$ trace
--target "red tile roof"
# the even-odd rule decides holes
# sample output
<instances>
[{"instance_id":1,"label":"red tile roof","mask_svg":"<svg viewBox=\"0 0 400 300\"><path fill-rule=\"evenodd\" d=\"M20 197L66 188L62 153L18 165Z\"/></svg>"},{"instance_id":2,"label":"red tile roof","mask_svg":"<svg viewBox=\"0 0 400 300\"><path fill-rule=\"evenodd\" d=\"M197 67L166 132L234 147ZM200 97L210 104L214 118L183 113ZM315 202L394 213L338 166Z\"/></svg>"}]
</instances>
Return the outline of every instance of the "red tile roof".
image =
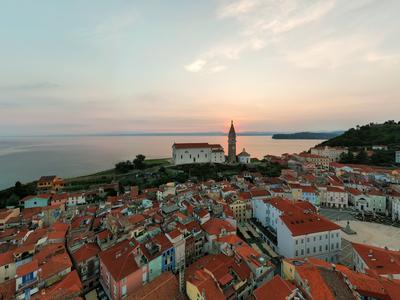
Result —
<instances>
[{"instance_id":1,"label":"red tile roof","mask_svg":"<svg viewBox=\"0 0 400 300\"><path fill-rule=\"evenodd\" d=\"M327 231L338 230L342 227L321 216L311 213L296 212L296 213L281 215L280 218L285 224L291 232L293 237L294 236L304 235L308 234Z\"/></svg>"},{"instance_id":2,"label":"red tile roof","mask_svg":"<svg viewBox=\"0 0 400 300\"><path fill-rule=\"evenodd\" d=\"M400 274L400 251L390 250L369 245L362 244L356 243L352 243L353 248L359 255L363 260L367 266L370 272L379 275Z\"/></svg>"},{"instance_id":3,"label":"red tile roof","mask_svg":"<svg viewBox=\"0 0 400 300\"><path fill-rule=\"evenodd\" d=\"M228 222L224 220L215 218L211 218L211 219L202 225L203 229L210 235L218 235L220 234L222 229L225 229L227 233L232 232L236 232L236 228L234 227Z\"/></svg>"},{"instance_id":4,"label":"red tile roof","mask_svg":"<svg viewBox=\"0 0 400 300\"><path fill-rule=\"evenodd\" d=\"M175 229L167 233L168 237L169 235L171 239L174 239L181 235L181 232L177 229Z\"/></svg>"},{"instance_id":5,"label":"red tile roof","mask_svg":"<svg viewBox=\"0 0 400 300\"><path fill-rule=\"evenodd\" d=\"M259 287L254 291L254 295L257 300L271 299L278 300L286 300L293 292L297 288L293 284L286 280L283 280L279 275L275 275L273 279L265 283Z\"/></svg>"},{"instance_id":6,"label":"red tile roof","mask_svg":"<svg viewBox=\"0 0 400 300\"><path fill-rule=\"evenodd\" d=\"M38 265L38 261L36 260L34 260L30 262L19 266L16 270L16 275L19 277L26 275L30 273L38 270L39 269Z\"/></svg>"},{"instance_id":7,"label":"red tile roof","mask_svg":"<svg viewBox=\"0 0 400 300\"><path fill-rule=\"evenodd\" d=\"M131 295L130 295L125 299L130 300L146 300L161 299L159 300L168 299L178 299L181 295L179 291L179 284L177 278L170 272L165 272L159 276L149 283L143 286L138 289Z\"/></svg>"},{"instance_id":8,"label":"red tile roof","mask_svg":"<svg viewBox=\"0 0 400 300\"><path fill-rule=\"evenodd\" d=\"M114 280L119 281L131 274L139 270L139 268L134 258L133 251L137 244L132 240L125 240L121 242L106 250L99 253L99 257L101 261L105 266L110 273Z\"/></svg>"},{"instance_id":9,"label":"red tile roof","mask_svg":"<svg viewBox=\"0 0 400 300\"><path fill-rule=\"evenodd\" d=\"M177 149L195 148L211 148L211 145L207 143L174 143L173 146L174 147Z\"/></svg>"},{"instance_id":10,"label":"red tile roof","mask_svg":"<svg viewBox=\"0 0 400 300\"><path fill-rule=\"evenodd\" d=\"M38 274L41 280L45 280L50 278L67 270L72 268L72 263L68 254L69 253L65 253L52 256L46 261L41 264L40 267Z\"/></svg>"},{"instance_id":11,"label":"red tile roof","mask_svg":"<svg viewBox=\"0 0 400 300\"><path fill-rule=\"evenodd\" d=\"M39 293L33 296L33 299L47 300L60 299L71 299L80 294L82 290L82 284L80 280L79 276L76 270L74 270L67 274L60 282L56 283L50 287L40 291Z\"/></svg>"},{"instance_id":12,"label":"red tile roof","mask_svg":"<svg viewBox=\"0 0 400 300\"><path fill-rule=\"evenodd\" d=\"M86 243L77 250L71 254L73 258L78 264L91 258L96 256L100 251L100 248L94 243Z\"/></svg>"},{"instance_id":13,"label":"red tile roof","mask_svg":"<svg viewBox=\"0 0 400 300\"><path fill-rule=\"evenodd\" d=\"M4 253L0 253L0 266L8 265L14 261L13 252L12 250L11 250Z\"/></svg>"}]
</instances>

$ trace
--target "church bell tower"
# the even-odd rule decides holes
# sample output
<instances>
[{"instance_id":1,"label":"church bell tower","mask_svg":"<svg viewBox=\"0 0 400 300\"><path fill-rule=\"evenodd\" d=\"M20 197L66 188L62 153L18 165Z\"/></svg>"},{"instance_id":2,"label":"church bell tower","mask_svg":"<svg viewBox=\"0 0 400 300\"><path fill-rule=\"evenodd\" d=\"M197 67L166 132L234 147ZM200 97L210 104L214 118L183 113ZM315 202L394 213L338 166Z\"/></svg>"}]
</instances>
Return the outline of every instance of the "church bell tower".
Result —
<instances>
[{"instance_id":1,"label":"church bell tower","mask_svg":"<svg viewBox=\"0 0 400 300\"><path fill-rule=\"evenodd\" d=\"M228 136L228 163L236 163L236 135L233 123L233 121L231 121L231 125Z\"/></svg>"}]
</instances>

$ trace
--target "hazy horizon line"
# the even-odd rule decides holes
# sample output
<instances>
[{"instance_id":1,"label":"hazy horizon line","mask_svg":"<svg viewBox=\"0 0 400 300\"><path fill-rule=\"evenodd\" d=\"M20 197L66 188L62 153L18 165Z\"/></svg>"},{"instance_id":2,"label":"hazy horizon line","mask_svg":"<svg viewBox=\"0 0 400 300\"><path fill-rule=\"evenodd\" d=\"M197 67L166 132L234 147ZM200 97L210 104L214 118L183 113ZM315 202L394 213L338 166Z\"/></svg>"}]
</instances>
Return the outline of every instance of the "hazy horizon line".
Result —
<instances>
[{"instance_id":1,"label":"hazy horizon line","mask_svg":"<svg viewBox=\"0 0 400 300\"><path fill-rule=\"evenodd\" d=\"M62 137L85 136L226 136L229 132L209 131L211 132L204 131L206 132L113 132L83 133L68 133L46 134L26 134L20 135L16 134L12 135L0 135L0 137ZM271 136L275 134L280 134L309 133L341 133L345 130L322 130L320 131L250 131L236 132L237 136Z\"/></svg>"}]
</instances>

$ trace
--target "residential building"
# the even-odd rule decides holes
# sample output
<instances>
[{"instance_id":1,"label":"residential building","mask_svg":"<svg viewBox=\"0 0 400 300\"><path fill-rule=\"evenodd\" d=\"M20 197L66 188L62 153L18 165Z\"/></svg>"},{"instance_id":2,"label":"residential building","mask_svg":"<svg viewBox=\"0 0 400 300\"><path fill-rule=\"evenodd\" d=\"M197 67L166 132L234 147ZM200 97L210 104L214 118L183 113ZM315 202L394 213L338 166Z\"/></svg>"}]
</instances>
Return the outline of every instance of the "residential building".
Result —
<instances>
[{"instance_id":1,"label":"residential building","mask_svg":"<svg viewBox=\"0 0 400 300\"><path fill-rule=\"evenodd\" d=\"M262 201L258 200L253 202L253 210L254 216L264 228L263 232L263 236L266 242L275 250L280 254L286 257L299 257L314 256L325 260L334 262L338 260L341 247L340 227L334 223L317 214L316 209L311 203L304 201L292 201L287 199L277 198Z\"/></svg>"},{"instance_id":2,"label":"residential building","mask_svg":"<svg viewBox=\"0 0 400 300\"><path fill-rule=\"evenodd\" d=\"M400 279L400 251L396 250L392 250L387 248L380 248L375 246L357 243L352 243L353 254L352 258L353 264L355 270L362 273L373 274L384 277L392 279Z\"/></svg>"},{"instance_id":3,"label":"residential building","mask_svg":"<svg viewBox=\"0 0 400 300\"><path fill-rule=\"evenodd\" d=\"M17 299L29 299L33 295L39 291L38 284L38 274L39 268L37 260L32 261L24 264L17 267L15 278L15 287L16 295Z\"/></svg>"},{"instance_id":4,"label":"residential building","mask_svg":"<svg viewBox=\"0 0 400 300\"><path fill-rule=\"evenodd\" d=\"M236 261L234 257L226 256L222 254L216 255L208 255L199 259L197 262L189 266L185 272L186 286L186 291L187 295L190 300L223 299L244 299L250 296L253 288L251 281L251 272L247 265L242 261Z\"/></svg>"},{"instance_id":5,"label":"residential building","mask_svg":"<svg viewBox=\"0 0 400 300\"><path fill-rule=\"evenodd\" d=\"M321 198L320 202L322 206L329 207L340 208L344 208L348 207L348 193L343 188L339 187L331 186L327 186L325 192L321 193Z\"/></svg>"},{"instance_id":6,"label":"residential building","mask_svg":"<svg viewBox=\"0 0 400 300\"><path fill-rule=\"evenodd\" d=\"M253 294L256 300L263 300L267 299L282 300L301 299L299 296L300 293L296 286L291 283L290 281L282 279L278 274L273 279L261 285L261 286L254 290Z\"/></svg>"},{"instance_id":7,"label":"residential building","mask_svg":"<svg viewBox=\"0 0 400 300\"><path fill-rule=\"evenodd\" d=\"M66 205L68 206L72 206L84 204L86 203L86 197L85 193L71 193L69 194L68 195Z\"/></svg>"},{"instance_id":8,"label":"residential building","mask_svg":"<svg viewBox=\"0 0 400 300\"><path fill-rule=\"evenodd\" d=\"M399 164L400 164L400 151L396 151L395 154L395 162Z\"/></svg>"},{"instance_id":9,"label":"residential building","mask_svg":"<svg viewBox=\"0 0 400 300\"><path fill-rule=\"evenodd\" d=\"M2 231L6 229L6 224L13 218L14 218L18 217L20 213L20 209L18 208L12 208L10 209L1 209L0 212L0 231Z\"/></svg>"},{"instance_id":10,"label":"residential building","mask_svg":"<svg viewBox=\"0 0 400 300\"><path fill-rule=\"evenodd\" d=\"M134 291L142 286L143 276L143 270L138 265L135 259L137 253L140 245L133 240L125 240L118 243L106 250L99 253L100 267L100 283L110 299L114 300L117 299L121 299L134 292Z\"/></svg>"},{"instance_id":11,"label":"residential building","mask_svg":"<svg viewBox=\"0 0 400 300\"><path fill-rule=\"evenodd\" d=\"M232 211L234 215L234 218L239 222L244 222L251 218L251 207L250 202L251 201L240 198L238 198L233 201L233 202L229 204L229 206Z\"/></svg>"},{"instance_id":12,"label":"residential building","mask_svg":"<svg viewBox=\"0 0 400 300\"><path fill-rule=\"evenodd\" d=\"M14 251L10 250L9 251L2 253L0 253L0 284L4 282L14 278L16 273L16 265L14 259L13 252Z\"/></svg>"},{"instance_id":13,"label":"residential building","mask_svg":"<svg viewBox=\"0 0 400 300\"><path fill-rule=\"evenodd\" d=\"M64 187L64 180L61 178L57 176L53 175L49 176L42 176L37 182L37 190L40 191L48 191L57 192L63 189Z\"/></svg>"},{"instance_id":14,"label":"residential building","mask_svg":"<svg viewBox=\"0 0 400 300\"><path fill-rule=\"evenodd\" d=\"M172 244L174 249L175 255L175 263L173 271L177 271L181 270L185 268L185 241L184 236L178 229L174 229L174 230L167 233L166 236Z\"/></svg>"},{"instance_id":15,"label":"residential building","mask_svg":"<svg viewBox=\"0 0 400 300\"><path fill-rule=\"evenodd\" d=\"M326 146L324 147L317 147L311 148L311 154L316 155L327 157L329 158L331 162L335 162L339 161L342 154L347 154L348 152L349 151L345 148L335 147L330 147Z\"/></svg>"},{"instance_id":16,"label":"residential building","mask_svg":"<svg viewBox=\"0 0 400 300\"><path fill-rule=\"evenodd\" d=\"M236 228L232 224L225 220L215 218L211 218L209 221L202 225L202 227L205 232L205 239L206 237L204 248L204 253L215 253L217 250L214 242L219 238L227 235L236 234Z\"/></svg>"},{"instance_id":17,"label":"residential building","mask_svg":"<svg viewBox=\"0 0 400 300\"><path fill-rule=\"evenodd\" d=\"M100 267L98 255L100 248L94 243L85 243L77 250L71 254L74 266L78 272L80 277L82 281L82 288L85 293L91 290L97 286L99 281Z\"/></svg>"},{"instance_id":18,"label":"residential building","mask_svg":"<svg viewBox=\"0 0 400 300\"><path fill-rule=\"evenodd\" d=\"M170 272L165 272L159 276L151 282L141 287L128 297L129 300L146 300L161 299L159 300L168 299L179 299L184 298L180 291L179 283L177 277Z\"/></svg>"},{"instance_id":19,"label":"residential building","mask_svg":"<svg viewBox=\"0 0 400 300\"><path fill-rule=\"evenodd\" d=\"M367 192L366 191L366 195L369 199L369 210L374 212L378 212L383 214L386 213L386 208L387 210L386 204L387 198L386 200L386 196L383 192L374 189Z\"/></svg>"},{"instance_id":20,"label":"residential building","mask_svg":"<svg viewBox=\"0 0 400 300\"><path fill-rule=\"evenodd\" d=\"M33 195L27 196L20 200L21 203L23 204L25 209L27 208L40 207L44 207L49 205L51 197L51 195L45 194L40 194L36 195Z\"/></svg>"},{"instance_id":21,"label":"residential building","mask_svg":"<svg viewBox=\"0 0 400 300\"><path fill-rule=\"evenodd\" d=\"M311 163L312 164L316 167L320 169L329 169L330 158L325 156L304 152L297 155L296 154L296 158L303 162Z\"/></svg>"}]
</instances>

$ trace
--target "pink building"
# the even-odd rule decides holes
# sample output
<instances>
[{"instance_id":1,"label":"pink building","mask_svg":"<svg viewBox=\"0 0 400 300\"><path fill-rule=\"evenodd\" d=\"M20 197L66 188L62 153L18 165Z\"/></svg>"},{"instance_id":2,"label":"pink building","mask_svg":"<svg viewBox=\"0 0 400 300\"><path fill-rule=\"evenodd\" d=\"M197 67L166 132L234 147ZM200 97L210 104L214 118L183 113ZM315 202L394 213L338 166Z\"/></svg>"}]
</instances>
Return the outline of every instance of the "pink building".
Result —
<instances>
[{"instance_id":1,"label":"pink building","mask_svg":"<svg viewBox=\"0 0 400 300\"><path fill-rule=\"evenodd\" d=\"M139 244L133 240L125 240L104 251L99 253L100 265L100 282L110 299L121 299L132 293L137 289L142 286L142 269L136 264L135 257L137 253Z\"/></svg>"}]
</instances>

